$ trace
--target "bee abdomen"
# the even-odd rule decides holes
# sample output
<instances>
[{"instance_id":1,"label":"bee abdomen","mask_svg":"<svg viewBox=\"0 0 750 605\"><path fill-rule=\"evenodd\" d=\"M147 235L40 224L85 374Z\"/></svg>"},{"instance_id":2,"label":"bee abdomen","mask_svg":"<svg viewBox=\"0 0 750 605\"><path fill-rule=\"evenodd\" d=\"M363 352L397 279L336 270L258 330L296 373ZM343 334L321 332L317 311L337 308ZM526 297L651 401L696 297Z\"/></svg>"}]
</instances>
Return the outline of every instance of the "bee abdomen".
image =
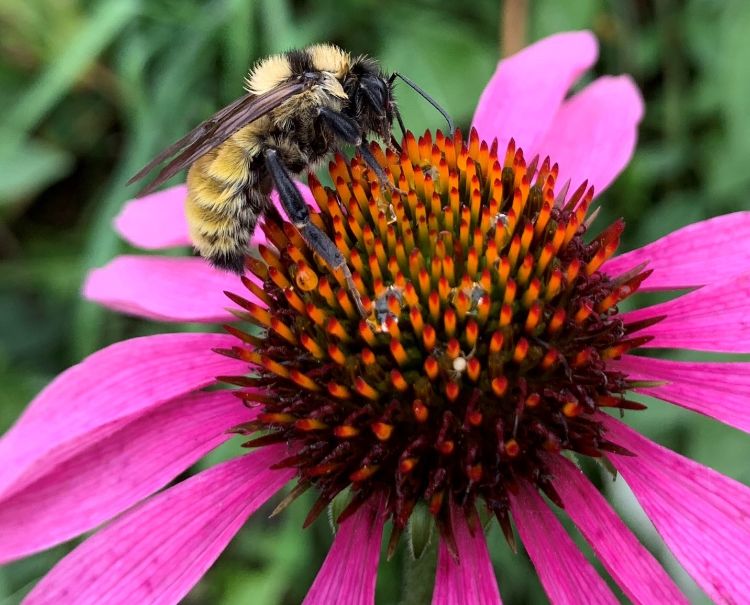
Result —
<instances>
[{"instance_id":1,"label":"bee abdomen","mask_svg":"<svg viewBox=\"0 0 750 605\"><path fill-rule=\"evenodd\" d=\"M208 170L215 165L215 153L210 153L195 162L188 172L188 196L186 204L186 213L191 240L197 251L216 267L242 274L244 270L244 259L248 251L248 244L256 224L261 210L266 202L265 196L254 187L248 185L249 178L230 180L220 180Z\"/></svg>"}]
</instances>

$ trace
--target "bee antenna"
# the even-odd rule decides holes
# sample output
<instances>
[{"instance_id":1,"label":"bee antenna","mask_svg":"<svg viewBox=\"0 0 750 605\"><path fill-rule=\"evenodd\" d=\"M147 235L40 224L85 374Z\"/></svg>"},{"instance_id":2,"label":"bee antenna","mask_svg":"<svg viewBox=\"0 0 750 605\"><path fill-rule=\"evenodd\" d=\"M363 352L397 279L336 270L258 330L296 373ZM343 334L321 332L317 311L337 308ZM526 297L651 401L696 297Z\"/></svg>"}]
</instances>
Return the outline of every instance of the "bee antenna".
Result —
<instances>
[{"instance_id":1,"label":"bee antenna","mask_svg":"<svg viewBox=\"0 0 750 605\"><path fill-rule=\"evenodd\" d=\"M454 122L450 116L435 100L413 81L404 75L397 72L394 72L389 79L389 84L392 84L397 76L427 101L444 117L448 125L450 134L453 134L455 129Z\"/></svg>"}]
</instances>

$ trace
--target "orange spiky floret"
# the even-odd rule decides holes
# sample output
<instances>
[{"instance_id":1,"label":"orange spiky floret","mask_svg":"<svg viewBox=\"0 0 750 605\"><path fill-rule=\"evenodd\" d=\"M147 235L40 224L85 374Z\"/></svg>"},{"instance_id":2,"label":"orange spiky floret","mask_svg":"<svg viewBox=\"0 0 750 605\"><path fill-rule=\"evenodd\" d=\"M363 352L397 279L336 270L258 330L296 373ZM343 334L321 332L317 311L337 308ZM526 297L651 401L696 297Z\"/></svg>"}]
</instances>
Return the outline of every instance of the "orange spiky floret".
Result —
<instances>
[{"instance_id":1,"label":"orange spiky floret","mask_svg":"<svg viewBox=\"0 0 750 605\"><path fill-rule=\"evenodd\" d=\"M248 447L279 442L293 443L294 454L278 464L297 467L300 485L315 485L321 494L307 522L348 485L354 495L348 514L371 495L384 492L395 527L402 530L416 502L422 500L446 528L448 501L470 504L482 498L499 519L508 519L508 492L517 476L537 483L544 474L544 452L566 449L590 456L610 446L593 416L598 408L639 409L623 397L628 380L604 363L646 343L648 337L628 338L616 308L649 275L643 268L618 280L600 273L617 248L624 225L620 220L587 243L583 241L594 190L584 183L571 195L554 192L559 168L548 159L528 161L512 140L503 155L472 132L465 143L459 131L450 137L438 132L417 138L408 133L400 153L370 144L388 179L404 193L382 188L364 162L336 156L330 165L333 189L310 177L310 187L320 210L310 220L329 234L346 261L369 316L363 319L353 304L342 270L332 272L309 249L294 228L267 216L263 228L268 241L246 265L259 281L245 280L245 287L261 304L229 295L242 309L237 315L266 330L264 338L230 327L246 345L221 352L249 362L254 377L223 377L229 382L251 390L241 393L248 403L264 410L244 433L265 429L268 433L247 443Z\"/></svg>"}]
</instances>

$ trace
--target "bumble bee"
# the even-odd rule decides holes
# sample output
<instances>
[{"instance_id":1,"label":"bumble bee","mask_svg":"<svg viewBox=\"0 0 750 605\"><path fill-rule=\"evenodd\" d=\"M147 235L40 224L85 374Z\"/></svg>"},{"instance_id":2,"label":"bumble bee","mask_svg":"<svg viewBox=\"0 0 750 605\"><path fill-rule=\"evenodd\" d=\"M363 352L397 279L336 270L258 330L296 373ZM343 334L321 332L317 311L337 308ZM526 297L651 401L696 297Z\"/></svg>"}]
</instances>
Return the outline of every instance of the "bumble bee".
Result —
<instances>
[{"instance_id":1,"label":"bumble bee","mask_svg":"<svg viewBox=\"0 0 750 605\"><path fill-rule=\"evenodd\" d=\"M349 290L361 314L365 313L344 258L331 240L310 221L308 208L291 177L314 168L342 143L354 145L382 185L389 185L382 169L369 150L367 136L379 136L388 144L396 145L391 132L394 116L405 130L393 97L394 78L399 77L440 111L454 129L449 116L423 91L398 72L386 77L374 59L364 56L354 58L338 47L328 44L319 44L268 57L255 65L246 80L246 94L218 112L161 153L133 177L128 184L142 179L154 168L167 161L156 177L140 194L151 192L188 165L186 213L192 242L199 253L215 266L242 274L250 239L258 220L270 207L270 192L276 188L286 214L305 241L334 270L342 269Z\"/></svg>"}]
</instances>

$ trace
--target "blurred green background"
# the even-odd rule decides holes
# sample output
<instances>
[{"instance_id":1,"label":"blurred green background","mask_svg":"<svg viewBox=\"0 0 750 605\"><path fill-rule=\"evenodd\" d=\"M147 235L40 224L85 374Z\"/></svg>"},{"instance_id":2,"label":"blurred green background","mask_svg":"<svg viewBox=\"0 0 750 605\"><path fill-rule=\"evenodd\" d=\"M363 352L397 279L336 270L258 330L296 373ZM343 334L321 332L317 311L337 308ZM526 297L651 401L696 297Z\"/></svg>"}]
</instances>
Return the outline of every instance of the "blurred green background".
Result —
<instances>
[{"instance_id":1,"label":"blurred green background","mask_svg":"<svg viewBox=\"0 0 750 605\"><path fill-rule=\"evenodd\" d=\"M30 399L59 371L106 344L135 335L179 329L119 316L80 300L79 292L84 274L127 248L110 228L112 218L132 192L123 183L153 154L241 92L243 75L257 57L318 41L333 41L348 49L377 56L387 69L403 71L430 92L467 128L479 94L510 40L500 35L503 28L528 42L561 30L591 28L599 37L602 52L592 75L631 72L645 95L647 110L636 155L626 171L603 197L607 217L624 216L628 223L626 249L696 220L748 207L750 140L750 3L743 0L574 0L531 0L504 7L498 0L458 3L445 0L217 0L202 2L195 0L1 0L0 5L0 408L0 428L5 429ZM271 522L257 514L185 602L198 604L297 603L302 599L332 540L325 520L304 532L299 529L306 510L304 501ZM657 403L631 422L654 438L747 483L750 447L745 436L699 417ZM524 554L513 557L494 528L489 537L504 601L511 604L547 602ZM15 603L70 546L61 547L0 570L0 603ZM604 486L622 512L697 603L703 599L666 554L621 481ZM381 567L377 596L380 603L419 602L403 553ZM438 115L402 86L400 100L406 122L414 129L443 127ZM231 445L203 465L228 455Z\"/></svg>"}]
</instances>

